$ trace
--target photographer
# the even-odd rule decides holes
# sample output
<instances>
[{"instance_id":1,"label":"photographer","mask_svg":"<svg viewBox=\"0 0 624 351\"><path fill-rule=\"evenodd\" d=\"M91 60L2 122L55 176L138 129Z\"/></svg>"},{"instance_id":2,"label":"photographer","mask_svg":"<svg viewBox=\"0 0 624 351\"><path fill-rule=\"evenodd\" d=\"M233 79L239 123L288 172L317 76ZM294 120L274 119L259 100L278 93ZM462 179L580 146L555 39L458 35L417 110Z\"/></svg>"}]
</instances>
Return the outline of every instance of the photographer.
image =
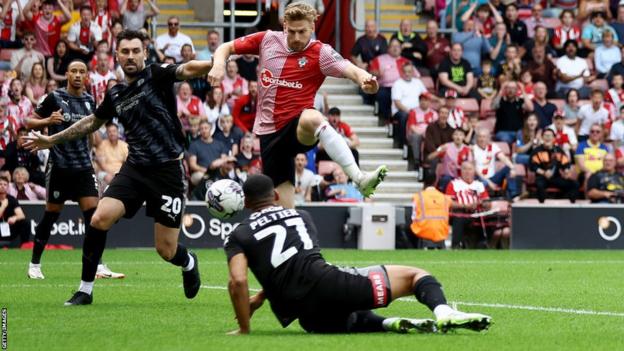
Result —
<instances>
[{"instance_id":1,"label":"photographer","mask_svg":"<svg viewBox=\"0 0 624 351\"><path fill-rule=\"evenodd\" d=\"M603 160L603 169L591 176L588 181L587 186L587 196L591 201L593 203L624 203L624 176L616 171L616 160L614 154L606 154Z\"/></svg>"}]
</instances>

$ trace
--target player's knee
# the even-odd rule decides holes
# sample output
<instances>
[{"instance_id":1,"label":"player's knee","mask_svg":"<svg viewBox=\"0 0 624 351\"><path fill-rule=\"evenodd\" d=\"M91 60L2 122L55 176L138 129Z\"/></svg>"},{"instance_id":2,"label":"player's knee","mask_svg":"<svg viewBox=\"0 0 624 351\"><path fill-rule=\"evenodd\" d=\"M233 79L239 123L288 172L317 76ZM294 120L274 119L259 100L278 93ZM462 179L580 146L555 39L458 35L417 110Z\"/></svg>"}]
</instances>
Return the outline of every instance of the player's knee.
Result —
<instances>
[{"instance_id":1,"label":"player's knee","mask_svg":"<svg viewBox=\"0 0 624 351\"><path fill-rule=\"evenodd\" d=\"M422 269L418 268L413 268L411 272L412 274L412 281L414 285L421 279L431 274Z\"/></svg>"},{"instance_id":2,"label":"player's knee","mask_svg":"<svg viewBox=\"0 0 624 351\"><path fill-rule=\"evenodd\" d=\"M97 211L92 215L90 225L95 228L99 230L108 230L112 226L111 219L107 216L99 211Z\"/></svg>"},{"instance_id":3,"label":"player's knee","mask_svg":"<svg viewBox=\"0 0 624 351\"><path fill-rule=\"evenodd\" d=\"M321 124L325 120L323 116L318 110L308 109L303 111L300 117L299 124L304 130L311 131L313 134Z\"/></svg>"},{"instance_id":4,"label":"player's knee","mask_svg":"<svg viewBox=\"0 0 624 351\"><path fill-rule=\"evenodd\" d=\"M167 261L170 261L175 255L177 247L177 245L169 245L166 243L157 243L155 247L157 252L160 256L162 258Z\"/></svg>"}]
</instances>

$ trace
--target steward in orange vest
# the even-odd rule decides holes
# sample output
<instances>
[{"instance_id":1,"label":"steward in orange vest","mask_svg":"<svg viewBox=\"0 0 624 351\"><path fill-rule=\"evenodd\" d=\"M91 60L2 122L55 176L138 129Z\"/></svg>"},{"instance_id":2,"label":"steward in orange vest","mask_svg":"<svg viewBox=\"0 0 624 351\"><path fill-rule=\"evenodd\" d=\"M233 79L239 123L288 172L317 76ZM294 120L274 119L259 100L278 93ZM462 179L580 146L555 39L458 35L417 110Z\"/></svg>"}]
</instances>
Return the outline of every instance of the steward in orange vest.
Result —
<instances>
[{"instance_id":1,"label":"steward in orange vest","mask_svg":"<svg viewBox=\"0 0 624 351\"><path fill-rule=\"evenodd\" d=\"M449 231L449 211L451 204L451 200L449 196L444 194L433 187L427 187L426 189L415 194L413 198L413 202L412 223L410 227L413 233L420 238L436 242L444 240L448 237Z\"/></svg>"}]
</instances>

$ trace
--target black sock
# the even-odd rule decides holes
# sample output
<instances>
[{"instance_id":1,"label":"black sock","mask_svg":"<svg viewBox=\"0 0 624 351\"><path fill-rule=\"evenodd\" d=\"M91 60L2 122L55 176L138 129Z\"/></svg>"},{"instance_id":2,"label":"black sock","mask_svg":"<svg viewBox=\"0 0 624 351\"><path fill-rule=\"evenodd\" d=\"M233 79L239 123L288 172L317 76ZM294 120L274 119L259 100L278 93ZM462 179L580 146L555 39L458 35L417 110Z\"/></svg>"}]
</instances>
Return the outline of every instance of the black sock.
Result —
<instances>
[{"instance_id":1,"label":"black sock","mask_svg":"<svg viewBox=\"0 0 624 351\"><path fill-rule=\"evenodd\" d=\"M385 318L376 314L371 311L357 311L352 313L349 317L347 324L347 331L351 333L360 333L381 332L385 330L383 327L383 322Z\"/></svg>"},{"instance_id":2,"label":"black sock","mask_svg":"<svg viewBox=\"0 0 624 351\"><path fill-rule=\"evenodd\" d=\"M177 249L175 255L168 261L174 265L182 267L186 267L189 263L189 257L187 248L182 244L178 243Z\"/></svg>"},{"instance_id":3,"label":"black sock","mask_svg":"<svg viewBox=\"0 0 624 351\"><path fill-rule=\"evenodd\" d=\"M414 288L414 292L415 296L419 302L425 305L432 311L439 305L447 304L447 301L445 297L443 292L442 287L438 281L432 276L426 276L418 280Z\"/></svg>"},{"instance_id":4,"label":"black sock","mask_svg":"<svg viewBox=\"0 0 624 351\"><path fill-rule=\"evenodd\" d=\"M82 280L86 282L93 282L95 278L98 263L99 263L105 247L107 230L99 230L90 225L88 225L83 245L82 270Z\"/></svg>"},{"instance_id":5,"label":"black sock","mask_svg":"<svg viewBox=\"0 0 624 351\"><path fill-rule=\"evenodd\" d=\"M91 219L94 213L95 213L96 207L94 207L94 208L83 211L83 215L84 223L88 226L90 225ZM101 257L98 263L98 264L102 264L102 262Z\"/></svg>"},{"instance_id":6,"label":"black sock","mask_svg":"<svg viewBox=\"0 0 624 351\"><path fill-rule=\"evenodd\" d=\"M60 213L56 212L45 211L43 217L37 226L35 232L35 236L33 249L31 261L34 264L39 264L44 250L47 243L49 239L51 234L51 230L54 224L58 219Z\"/></svg>"}]
</instances>

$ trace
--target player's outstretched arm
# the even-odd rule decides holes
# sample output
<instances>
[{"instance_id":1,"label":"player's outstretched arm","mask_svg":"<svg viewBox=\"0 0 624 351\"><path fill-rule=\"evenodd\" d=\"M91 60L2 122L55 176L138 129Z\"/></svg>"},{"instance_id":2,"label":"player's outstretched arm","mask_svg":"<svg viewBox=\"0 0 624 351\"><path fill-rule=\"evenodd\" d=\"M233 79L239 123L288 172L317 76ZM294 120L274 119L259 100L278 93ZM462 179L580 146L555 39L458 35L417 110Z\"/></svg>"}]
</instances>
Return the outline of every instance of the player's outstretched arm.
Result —
<instances>
[{"instance_id":1,"label":"player's outstretched arm","mask_svg":"<svg viewBox=\"0 0 624 351\"><path fill-rule=\"evenodd\" d=\"M233 54L235 53L234 42L230 41L222 44L218 47L213 56L213 60L212 67L208 75L208 80L211 86L219 86L224 77L227 59Z\"/></svg>"},{"instance_id":2,"label":"player's outstretched arm","mask_svg":"<svg viewBox=\"0 0 624 351\"><path fill-rule=\"evenodd\" d=\"M30 151L36 151L50 148L55 145L64 143L76 139L93 132L106 122L106 120L96 118L94 114L83 118L70 127L59 133L50 136L42 135L41 133L35 132L30 135L23 137L25 141L24 147Z\"/></svg>"},{"instance_id":3,"label":"player's outstretched arm","mask_svg":"<svg viewBox=\"0 0 624 351\"><path fill-rule=\"evenodd\" d=\"M232 257L229 262L230 280L229 278L228 288L230 296L236 316L237 321L239 325L239 329L228 334L248 334L250 331L251 307L249 295L247 276L247 270L248 266L246 257L242 252Z\"/></svg>"},{"instance_id":4,"label":"player's outstretched arm","mask_svg":"<svg viewBox=\"0 0 624 351\"><path fill-rule=\"evenodd\" d=\"M365 93L370 94L374 94L378 92L379 86L376 77L370 73L364 70L349 62L345 71L344 72L345 77L349 79L358 85Z\"/></svg>"},{"instance_id":5,"label":"player's outstretched arm","mask_svg":"<svg viewBox=\"0 0 624 351\"><path fill-rule=\"evenodd\" d=\"M210 61L192 60L179 66L176 71L176 77L180 80L185 80L203 76L207 74L211 70L212 66L212 62Z\"/></svg>"}]
</instances>

